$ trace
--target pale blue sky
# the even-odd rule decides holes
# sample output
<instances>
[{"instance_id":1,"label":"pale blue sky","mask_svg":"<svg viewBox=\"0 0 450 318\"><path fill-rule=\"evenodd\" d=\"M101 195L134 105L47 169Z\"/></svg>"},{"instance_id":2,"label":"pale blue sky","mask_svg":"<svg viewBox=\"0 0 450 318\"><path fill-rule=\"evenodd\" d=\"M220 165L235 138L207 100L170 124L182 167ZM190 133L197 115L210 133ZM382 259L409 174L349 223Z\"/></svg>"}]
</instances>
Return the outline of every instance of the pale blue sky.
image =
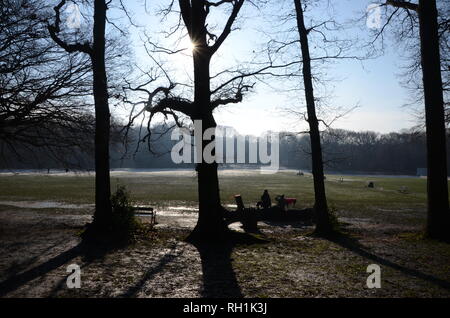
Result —
<instances>
[{"instance_id":1,"label":"pale blue sky","mask_svg":"<svg viewBox=\"0 0 450 318\"><path fill-rule=\"evenodd\" d=\"M333 97L327 103L337 106L349 107L359 103L359 108L335 123L332 127L356 130L371 130L384 133L408 128L417 124L411 110L402 106L409 101L408 96L409 92L399 84L402 61L400 57L402 52L397 52L399 46L387 41L387 49L385 54L376 59L359 62L352 60L340 61L329 68L326 74L340 79L334 83ZM216 112L216 119L219 125L234 126L240 133L257 135L269 130L277 131L284 130L302 130L306 127L304 122L292 116L288 116L281 109L287 106L294 107L304 107L293 102L291 95L288 99L283 93L274 91L262 84L258 83L253 93L246 97L242 103L224 107ZM247 5L243 13L244 18L239 21L240 30L235 31L226 41L212 61L213 69L219 70L247 61L252 50L259 50L264 41L263 31L271 28L255 9ZM159 17L155 17L155 8L164 6L168 1L147 1L148 14L144 11L143 0L131 0L126 2L127 7L133 14L135 21L146 28L152 37L158 38L157 32L162 30L168 25L173 25L173 20L169 20L166 24L160 24ZM358 0L340 0L334 7L342 20L359 17L370 2ZM189 56L168 57L170 67L175 70L174 76L178 82L192 71L191 66L192 62ZM141 65L151 64L151 60L144 54L135 29L130 29L131 33L136 33L131 37L137 59ZM367 36L368 32L362 23L360 31L349 31L351 35ZM307 21L312 17L312 13L307 12L305 17ZM189 43L184 40L181 45L185 47ZM219 24L224 20L218 14ZM174 8L178 9L176 0Z\"/></svg>"}]
</instances>

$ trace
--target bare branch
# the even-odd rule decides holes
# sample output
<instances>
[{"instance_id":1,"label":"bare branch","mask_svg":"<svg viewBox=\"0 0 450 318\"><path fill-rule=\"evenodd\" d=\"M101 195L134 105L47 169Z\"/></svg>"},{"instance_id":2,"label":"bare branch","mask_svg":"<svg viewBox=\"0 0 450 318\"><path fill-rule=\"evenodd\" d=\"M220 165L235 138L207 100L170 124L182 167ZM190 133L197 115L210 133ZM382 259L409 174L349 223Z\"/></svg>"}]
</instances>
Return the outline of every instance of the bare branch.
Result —
<instances>
[{"instance_id":1,"label":"bare branch","mask_svg":"<svg viewBox=\"0 0 450 318\"><path fill-rule=\"evenodd\" d=\"M413 3L408 1L394 0L387 0L385 4L390 5L398 8L402 8L414 11L418 11L418 4Z\"/></svg>"},{"instance_id":2,"label":"bare branch","mask_svg":"<svg viewBox=\"0 0 450 318\"><path fill-rule=\"evenodd\" d=\"M231 32L231 28L244 2L244 0L236 0L232 2L228 1L224 2L228 2L233 3L233 9L221 34L210 48L211 54L214 54L225 40Z\"/></svg>"},{"instance_id":3,"label":"bare branch","mask_svg":"<svg viewBox=\"0 0 450 318\"><path fill-rule=\"evenodd\" d=\"M92 47L87 43L79 43L69 44L63 40L57 35L61 31L60 26L61 21L60 16L60 11L62 7L66 4L66 0L61 0L58 5L54 7L55 15L55 21L53 25L48 25L47 27L51 37L59 46L69 53L78 52L83 52L90 55L92 54Z\"/></svg>"}]
</instances>

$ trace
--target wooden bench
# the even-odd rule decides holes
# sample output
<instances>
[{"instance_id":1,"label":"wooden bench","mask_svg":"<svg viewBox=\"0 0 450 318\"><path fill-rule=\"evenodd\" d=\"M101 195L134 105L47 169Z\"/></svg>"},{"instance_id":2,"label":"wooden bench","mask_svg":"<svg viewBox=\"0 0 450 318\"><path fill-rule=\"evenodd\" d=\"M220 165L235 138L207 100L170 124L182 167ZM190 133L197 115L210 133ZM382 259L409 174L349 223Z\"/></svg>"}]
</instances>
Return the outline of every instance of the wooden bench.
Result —
<instances>
[{"instance_id":1,"label":"wooden bench","mask_svg":"<svg viewBox=\"0 0 450 318\"><path fill-rule=\"evenodd\" d=\"M137 206L139 207L133 207L135 208L135 212L137 212L142 215L146 215L150 216L150 223L153 225L157 224L156 223L156 211L151 207L141 207Z\"/></svg>"}]
</instances>

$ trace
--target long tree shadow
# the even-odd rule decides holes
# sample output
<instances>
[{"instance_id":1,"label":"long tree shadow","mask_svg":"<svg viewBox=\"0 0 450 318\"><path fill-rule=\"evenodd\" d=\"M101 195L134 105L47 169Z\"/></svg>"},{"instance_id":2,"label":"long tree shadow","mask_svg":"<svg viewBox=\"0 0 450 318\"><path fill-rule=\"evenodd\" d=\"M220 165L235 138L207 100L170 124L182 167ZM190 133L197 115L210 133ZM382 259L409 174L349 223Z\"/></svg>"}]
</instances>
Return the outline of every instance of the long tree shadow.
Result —
<instances>
[{"instance_id":1,"label":"long tree shadow","mask_svg":"<svg viewBox=\"0 0 450 318\"><path fill-rule=\"evenodd\" d=\"M41 256L50 251L62 243L64 243L64 240L61 240L61 241L54 244L49 245L48 247L44 249L39 251L39 254L30 257L19 262L14 262L10 265L4 271L5 275L8 277L15 275L31 265L37 261Z\"/></svg>"},{"instance_id":2,"label":"long tree shadow","mask_svg":"<svg viewBox=\"0 0 450 318\"><path fill-rule=\"evenodd\" d=\"M408 275L422 279L438 286L447 290L450 290L450 282L434 276L421 272L417 270L406 267L393 262L387 259L367 251L362 244L359 243L356 239L352 238L347 235L343 234L339 234L327 239L363 257L371 260L380 265L384 265Z\"/></svg>"},{"instance_id":3,"label":"long tree shadow","mask_svg":"<svg viewBox=\"0 0 450 318\"><path fill-rule=\"evenodd\" d=\"M142 289L146 282L153 278L157 274L163 270L165 266L183 254L182 250L176 253L173 253L177 246L177 244L173 244L170 251L163 256L159 261L157 265L151 268L147 271L145 273L137 283L133 286L128 289L118 297L135 297L140 290Z\"/></svg>"},{"instance_id":4,"label":"long tree shadow","mask_svg":"<svg viewBox=\"0 0 450 318\"><path fill-rule=\"evenodd\" d=\"M29 282L46 274L62 266L71 260L79 256L84 258L84 266L98 258L103 257L112 248L108 247L99 247L90 245L84 242L80 242L79 244L54 257L35 267L18 274L15 274L0 282L0 297L2 297L11 292L12 292L25 285Z\"/></svg>"},{"instance_id":5,"label":"long tree shadow","mask_svg":"<svg viewBox=\"0 0 450 318\"><path fill-rule=\"evenodd\" d=\"M249 234L230 231L228 236L229 240L225 243L219 244L209 244L205 242L201 243L197 242L189 242L196 247L199 252L201 259L203 278L203 282L202 297L211 298L225 298L229 297L238 298L243 297L241 289L237 281L236 275L232 266L232 260L231 256L233 249L236 245L246 245L267 243L267 241L257 238Z\"/></svg>"},{"instance_id":6,"label":"long tree shadow","mask_svg":"<svg viewBox=\"0 0 450 318\"><path fill-rule=\"evenodd\" d=\"M95 261L93 260L99 259L107 253L110 248L100 247L87 247L83 246L81 252L76 256L83 256L83 262L80 266L80 270L83 272ZM53 298L57 296L58 292L66 287L66 283L67 277L62 277L57 283L45 297L49 298Z\"/></svg>"}]
</instances>

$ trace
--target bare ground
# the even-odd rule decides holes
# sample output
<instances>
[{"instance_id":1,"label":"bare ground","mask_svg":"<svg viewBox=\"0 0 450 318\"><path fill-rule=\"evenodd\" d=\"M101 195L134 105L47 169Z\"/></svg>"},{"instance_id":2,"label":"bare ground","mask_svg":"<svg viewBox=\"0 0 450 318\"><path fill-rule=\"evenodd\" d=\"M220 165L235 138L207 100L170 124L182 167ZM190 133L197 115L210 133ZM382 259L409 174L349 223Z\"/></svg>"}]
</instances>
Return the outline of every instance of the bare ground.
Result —
<instances>
[{"instance_id":1,"label":"bare ground","mask_svg":"<svg viewBox=\"0 0 450 318\"><path fill-rule=\"evenodd\" d=\"M339 214L346 235L332 240L321 239L310 235L312 228L301 224L259 223L261 233L251 236L264 241L241 241L220 250L207 250L185 243L184 239L196 223L196 214L190 210L175 209L160 213L157 218L158 224L152 234L130 246L111 250L94 249L81 246L79 234L85 223L90 221L92 210L67 208L22 208L0 205L0 296L5 297L450 297L450 244L421 239L419 226L378 221L374 218L356 218L347 216L344 212ZM381 265L382 285L380 289L370 289L365 285L368 274L365 270L370 263ZM78 264L81 268L81 289L68 289L66 285L68 264ZM232 229L241 231L239 224L233 224Z\"/></svg>"}]
</instances>

